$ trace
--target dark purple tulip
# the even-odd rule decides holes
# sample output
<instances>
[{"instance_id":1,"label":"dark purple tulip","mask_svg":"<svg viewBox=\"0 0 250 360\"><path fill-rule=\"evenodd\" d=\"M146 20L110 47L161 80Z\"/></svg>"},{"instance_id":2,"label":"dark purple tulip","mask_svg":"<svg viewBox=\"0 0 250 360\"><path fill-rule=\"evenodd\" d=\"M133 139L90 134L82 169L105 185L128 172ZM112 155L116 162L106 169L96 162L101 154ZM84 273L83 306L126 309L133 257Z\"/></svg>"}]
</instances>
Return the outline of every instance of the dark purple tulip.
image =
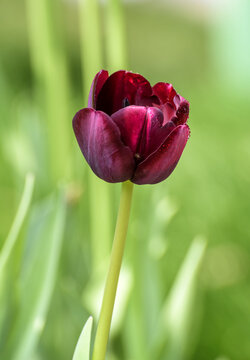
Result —
<instances>
[{"instance_id":1,"label":"dark purple tulip","mask_svg":"<svg viewBox=\"0 0 250 360\"><path fill-rule=\"evenodd\" d=\"M121 70L116 72L109 76L107 71L102 70L94 77L89 96L88 107L77 112L73 120L73 127L78 143L85 158L96 175L108 182L121 182L129 180L137 184L154 184L162 181L170 175L176 166L183 151L190 134L189 128L186 123L189 113L189 103L182 96L178 95L171 84L160 82L152 87L146 79L138 74Z\"/></svg>"}]
</instances>

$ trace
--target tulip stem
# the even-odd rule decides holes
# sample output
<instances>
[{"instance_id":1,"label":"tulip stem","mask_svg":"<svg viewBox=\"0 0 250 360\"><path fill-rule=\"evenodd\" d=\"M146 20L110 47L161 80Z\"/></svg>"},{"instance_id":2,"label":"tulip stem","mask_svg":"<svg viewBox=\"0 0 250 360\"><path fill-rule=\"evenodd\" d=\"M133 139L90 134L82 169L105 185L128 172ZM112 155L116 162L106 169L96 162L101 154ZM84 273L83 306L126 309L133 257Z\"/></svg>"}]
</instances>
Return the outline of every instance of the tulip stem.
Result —
<instances>
[{"instance_id":1,"label":"tulip stem","mask_svg":"<svg viewBox=\"0 0 250 360\"><path fill-rule=\"evenodd\" d=\"M104 360L106 352L112 316L116 293L119 276L124 249L128 225L133 189L133 183L127 181L122 184L120 203L113 244L109 269L106 281L100 316L97 329L93 352L92 360Z\"/></svg>"}]
</instances>

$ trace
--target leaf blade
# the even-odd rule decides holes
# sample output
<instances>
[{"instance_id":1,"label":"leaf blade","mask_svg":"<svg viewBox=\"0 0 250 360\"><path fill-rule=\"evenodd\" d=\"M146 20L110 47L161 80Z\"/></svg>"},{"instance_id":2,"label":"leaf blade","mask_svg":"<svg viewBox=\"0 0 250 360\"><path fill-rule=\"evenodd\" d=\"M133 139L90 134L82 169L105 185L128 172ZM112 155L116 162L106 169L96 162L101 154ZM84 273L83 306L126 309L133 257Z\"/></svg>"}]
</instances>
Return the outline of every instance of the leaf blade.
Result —
<instances>
[{"instance_id":1,"label":"leaf blade","mask_svg":"<svg viewBox=\"0 0 250 360\"><path fill-rule=\"evenodd\" d=\"M91 334L93 323L93 318L90 316L84 326L77 343L75 349L72 360L89 360L90 358L90 348L91 338Z\"/></svg>"},{"instance_id":2,"label":"leaf blade","mask_svg":"<svg viewBox=\"0 0 250 360\"><path fill-rule=\"evenodd\" d=\"M1 277L4 272L6 265L17 240L21 229L28 212L31 202L34 186L34 175L29 172L26 176L24 188L20 203L15 217L9 233L3 247L2 251L0 255L0 271Z\"/></svg>"},{"instance_id":3,"label":"leaf blade","mask_svg":"<svg viewBox=\"0 0 250 360\"><path fill-rule=\"evenodd\" d=\"M61 192L56 199L56 203L52 202L53 198L38 206L34 213L32 225L33 231L30 230L26 243L27 252L24 258L20 281L20 307L14 327L6 349L7 357L16 360L30 359L41 334L46 318L55 282L62 242L66 211L64 196ZM40 218L43 212L43 219ZM41 222L40 227L37 225Z\"/></svg>"}]
</instances>

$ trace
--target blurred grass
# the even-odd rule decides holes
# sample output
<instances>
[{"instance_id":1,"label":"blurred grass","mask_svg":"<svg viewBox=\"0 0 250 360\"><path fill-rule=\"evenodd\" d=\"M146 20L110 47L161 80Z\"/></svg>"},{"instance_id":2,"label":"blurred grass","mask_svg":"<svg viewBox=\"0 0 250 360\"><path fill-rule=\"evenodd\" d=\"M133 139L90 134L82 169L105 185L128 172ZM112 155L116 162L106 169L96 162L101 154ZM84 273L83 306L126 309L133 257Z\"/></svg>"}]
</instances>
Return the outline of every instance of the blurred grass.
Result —
<instances>
[{"instance_id":1,"label":"blurred grass","mask_svg":"<svg viewBox=\"0 0 250 360\"><path fill-rule=\"evenodd\" d=\"M172 286L192 240L198 234L203 234L209 241L199 280L199 313L193 312L194 322L202 315L199 330L190 351L190 360L208 360L218 358L245 360L250 358L249 327L250 297L250 274L249 270L250 246L250 230L249 225L250 203L249 180L250 103L244 100L246 95L225 84L213 69L211 47L213 25L202 21L196 22L175 11L146 2L141 4L126 4L125 15L129 70L140 72L153 83L160 81L171 81L177 90L191 102L190 122L191 138L176 170L168 180L156 186L136 187L126 253L126 262L132 274L132 286L125 316L118 324L117 330L111 338L109 359L134 360L147 359L149 346L154 327L158 325L159 314ZM0 210L1 216L0 239L1 248L11 225L19 200L25 174L30 169L36 174L36 187L33 203L40 203L48 193L55 190L56 183L47 178L46 132L50 130L36 98L28 47L28 31L25 2L1 0L0 45L1 50L0 63L0 163ZM70 129L69 141L73 143L70 158L73 175L67 185L67 215L57 276L43 331L38 341L34 359L68 359L72 357L77 339L89 314L85 306L85 291L93 274L89 224L87 170L74 138ZM59 20L59 31L63 31L64 39L61 50L66 59L66 68L69 78L67 101L69 130L72 116L80 108L85 106L81 90L79 21L77 6L68 2L57 2L64 20L63 27ZM16 321L18 291L16 287L21 280L20 262L13 261L10 267L10 286L7 294L10 298L4 337L9 338L11 328ZM105 9L101 9L101 29L105 41L104 20ZM114 189L114 214L118 204L117 193L119 189L118 184ZM60 158L58 147L52 147L53 156ZM25 228L21 234L21 244L25 244L26 234ZM19 259L23 253L23 245L16 249ZM108 58L104 57L104 65L108 66ZM1 358L10 360L3 355L1 349Z\"/></svg>"},{"instance_id":2,"label":"blurred grass","mask_svg":"<svg viewBox=\"0 0 250 360\"><path fill-rule=\"evenodd\" d=\"M95 76L103 67L103 48L101 39L100 22L101 17L98 0L79 1L79 14L81 53L82 75L83 100L81 108L88 104L88 97L92 82ZM96 268L104 256L105 258L109 253L112 234L111 228L112 224L112 216L110 186L96 177L94 173L88 171L88 182L90 222L90 233L92 248L91 254L92 256L92 267ZM103 200L100 202L100 197Z\"/></svg>"},{"instance_id":3,"label":"blurred grass","mask_svg":"<svg viewBox=\"0 0 250 360\"><path fill-rule=\"evenodd\" d=\"M73 356L73 360L89 360L90 358L90 342L92 326L93 322L93 318L91 317L90 317L84 326L78 342Z\"/></svg>"},{"instance_id":4,"label":"blurred grass","mask_svg":"<svg viewBox=\"0 0 250 360\"><path fill-rule=\"evenodd\" d=\"M16 283L18 290L18 299L16 315L16 320L14 323L9 336L4 354L8 358L19 359L21 360L33 357L34 351L45 323L57 273L59 256L62 243L63 234L65 219L65 200L62 191L38 204L33 211L21 261L20 277Z\"/></svg>"}]
</instances>

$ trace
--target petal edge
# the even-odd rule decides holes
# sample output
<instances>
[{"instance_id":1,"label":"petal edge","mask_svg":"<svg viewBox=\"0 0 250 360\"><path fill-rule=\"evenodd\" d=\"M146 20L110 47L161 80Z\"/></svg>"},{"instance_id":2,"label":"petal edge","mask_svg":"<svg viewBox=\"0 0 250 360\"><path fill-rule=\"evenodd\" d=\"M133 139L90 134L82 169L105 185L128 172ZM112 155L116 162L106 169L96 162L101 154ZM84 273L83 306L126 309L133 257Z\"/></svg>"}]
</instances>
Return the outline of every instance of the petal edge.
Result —
<instances>
[{"instance_id":1,"label":"petal edge","mask_svg":"<svg viewBox=\"0 0 250 360\"><path fill-rule=\"evenodd\" d=\"M96 105L97 97L101 90L109 75L107 70L101 70L96 74L92 83L91 86L88 99L88 107L91 108L96 108Z\"/></svg>"},{"instance_id":2,"label":"petal edge","mask_svg":"<svg viewBox=\"0 0 250 360\"><path fill-rule=\"evenodd\" d=\"M79 111L75 116L73 120L73 127L77 141L86 160L96 175L107 182L122 182L130 179L133 175L135 164L130 148L124 145L121 139L119 129L109 116L101 111L97 111L91 108L86 108Z\"/></svg>"},{"instance_id":3,"label":"petal edge","mask_svg":"<svg viewBox=\"0 0 250 360\"><path fill-rule=\"evenodd\" d=\"M141 163L140 163L136 169L134 176L131 181L136 184L142 185L145 184L155 184L160 182L166 179L172 172L175 168L179 160L184 149L188 139L190 135L190 131L188 125L184 124L177 127L172 131L165 141L157 150Z\"/></svg>"}]
</instances>

